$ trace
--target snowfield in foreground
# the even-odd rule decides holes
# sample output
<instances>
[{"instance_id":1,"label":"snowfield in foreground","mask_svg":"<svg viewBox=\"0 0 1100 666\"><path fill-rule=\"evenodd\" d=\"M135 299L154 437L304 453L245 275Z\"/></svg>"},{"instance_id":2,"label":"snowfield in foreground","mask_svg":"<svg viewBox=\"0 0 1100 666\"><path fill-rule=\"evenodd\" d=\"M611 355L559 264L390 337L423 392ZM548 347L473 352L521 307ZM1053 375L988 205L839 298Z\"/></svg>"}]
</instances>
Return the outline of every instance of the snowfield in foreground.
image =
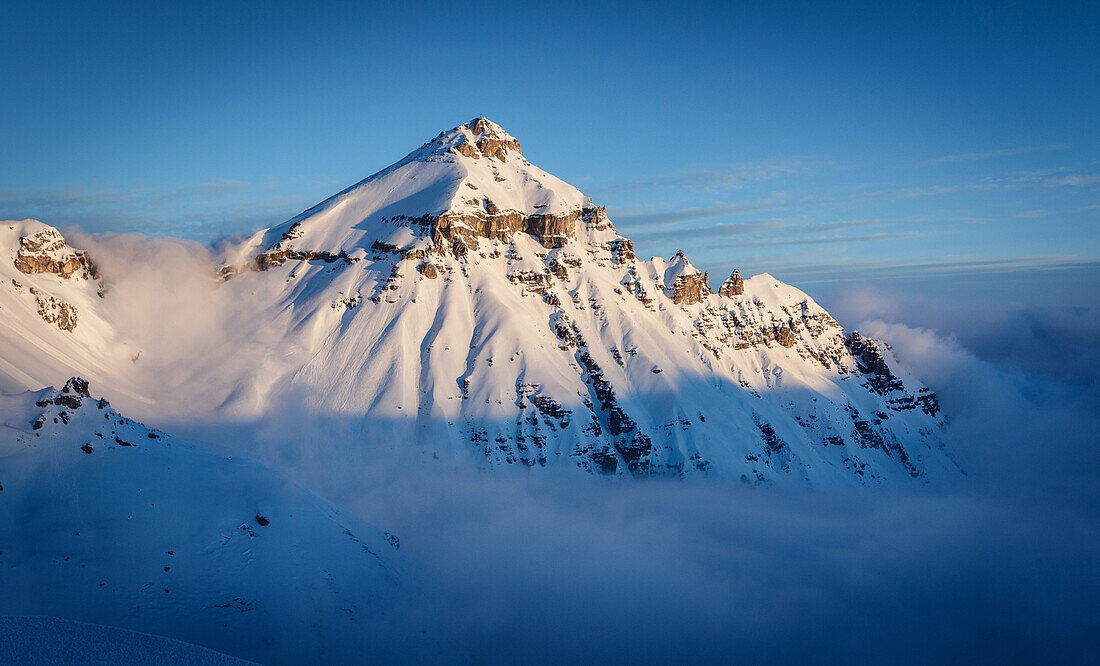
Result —
<instances>
[{"instance_id":1,"label":"snowfield in foreground","mask_svg":"<svg viewBox=\"0 0 1100 666\"><path fill-rule=\"evenodd\" d=\"M104 400L90 397L87 383L74 377L61 389L0 395L0 588L0 614L61 616L171 636L263 662L303 662L311 659L350 660L369 657L371 640L401 590L396 538L370 526L259 465L209 454L119 414Z\"/></svg>"},{"instance_id":2,"label":"snowfield in foreground","mask_svg":"<svg viewBox=\"0 0 1100 666\"><path fill-rule=\"evenodd\" d=\"M172 639L127 630L47 617L14 617L0 617L0 663L33 666L59 664L123 664L209 666L247 666L251 663L204 648Z\"/></svg>"}]
</instances>

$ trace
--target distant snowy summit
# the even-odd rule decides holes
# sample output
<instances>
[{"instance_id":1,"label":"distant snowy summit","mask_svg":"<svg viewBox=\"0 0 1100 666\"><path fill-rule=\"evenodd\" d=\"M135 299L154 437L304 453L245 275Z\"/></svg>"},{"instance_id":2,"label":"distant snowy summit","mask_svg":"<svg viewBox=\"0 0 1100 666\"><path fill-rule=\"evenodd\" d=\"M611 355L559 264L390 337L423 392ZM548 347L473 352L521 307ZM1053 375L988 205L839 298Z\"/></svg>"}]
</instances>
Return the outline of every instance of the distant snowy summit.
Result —
<instances>
[{"instance_id":1,"label":"distant snowy summit","mask_svg":"<svg viewBox=\"0 0 1100 666\"><path fill-rule=\"evenodd\" d=\"M291 404L309 414L338 414L343 427L316 435L344 451L361 441L388 442L394 460L461 461L487 468L573 467L601 474L644 476L711 476L787 485L866 485L933 482L961 474L944 445L942 416L935 395L882 344L845 330L807 295L765 273L745 279L735 270L716 292L683 252L643 262L600 207L572 186L528 162L517 140L486 118L478 118L439 135L394 164L274 228L261 231L228 251L219 269L222 294L250 306L233 325L241 340L264 340L195 356L190 380L169 388L141 387L160 406L186 402L206 420L262 420ZM138 363L104 358L128 333L104 320L94 278L78 283L49 272L38 292L51 288L97 324L63 332L28 313L19 319L20 336L38 336L72 358L82 345L101 358L86 371L124 387ZM69 371L49 359L0 371L43 381ZM5 263L14 280L32 281L11 262ZM149 420L158 408L135 405ZM23 312L33 310L25 294Z\"/></svg>"}]
</instances>

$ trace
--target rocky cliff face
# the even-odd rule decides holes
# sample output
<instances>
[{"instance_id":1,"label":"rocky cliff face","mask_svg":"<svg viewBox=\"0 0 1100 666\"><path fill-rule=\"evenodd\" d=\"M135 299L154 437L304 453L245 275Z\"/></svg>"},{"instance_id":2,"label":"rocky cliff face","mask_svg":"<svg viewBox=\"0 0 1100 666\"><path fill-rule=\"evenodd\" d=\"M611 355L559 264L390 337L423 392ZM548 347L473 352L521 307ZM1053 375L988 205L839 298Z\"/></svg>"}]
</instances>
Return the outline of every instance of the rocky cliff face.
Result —
<instances>
[{"instance_id":1,"label":"rocky cliff face","mask_svg":"<svg viewBox=\"0 0 1100 666\"><path fill-rule=\"evenodd\" d=\"M711 294L706 273L683 276L678 276L674 281L672 288L674 304L684 304L689 305L701 303L706 295Z\"/></svg>"},{"instance_id":2,"label":"rocky cliff face","mask_svg":"<svg viewBox=\"0 0 1100 666\"><path fill-rule=\"evenodd\" d=\"M575 237L578 223L590 223L602 216L606 219L602 208L589 207L561 215L543 214L526 214L513 211L503 212L491 201L484 199L485 214L476 213L446 214L430 218L422 224L430 230L434 251L459 255L479 248L479 239L499 240L506 241L515 233L524 233L535 237L543 247L550 248L562 247Z\"/></svg>"},{"instance_id":3,"label":"rocky cliff face","mask_svg":"<svg viewBox=\"0 0 1100 666\"><path fill-rule=\"evenodd\" d=\"M719 295L727 297L733 297L738 296L744 293L744 282L738 270L734 270L731 275L722 285L719 290Z\"/></svg>"},{"instance_id":4,"label":"rocky cliff face","mask_svg":"<svg viewBox=\"0 0 1100 666\"><path fill-rule=\"evenodd\" d=\"M703 302L706 296L712 293L709 286L708 275L704 272L700 272L691 265L683 251L677 251L665 271L664 277L667 291L671 295L674 304L680 304L691 305Z\"/></svg>"}]
</instances>

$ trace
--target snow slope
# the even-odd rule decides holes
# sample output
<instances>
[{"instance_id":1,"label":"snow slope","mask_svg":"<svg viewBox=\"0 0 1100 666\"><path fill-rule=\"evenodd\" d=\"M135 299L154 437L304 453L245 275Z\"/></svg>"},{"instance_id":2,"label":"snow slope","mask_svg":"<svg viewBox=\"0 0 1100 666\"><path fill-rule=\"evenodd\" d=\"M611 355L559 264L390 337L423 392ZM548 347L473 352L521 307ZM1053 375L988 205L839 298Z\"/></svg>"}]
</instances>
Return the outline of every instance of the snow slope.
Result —
<instances>
[{"instance_id":1,"label":"snow slope","mask_svg":"<svg viewBox=\"0 0 1100 666\"><path fill-rule=\"evenodd\" d=\"M98 377L113 376L125 351L118 345L112 325L100 315L100 281L82 271L62 276L61 266L77 256L77 251L68 246L54 228L34 220L0 222L0 334L3 344L0 360L0 391L16 391L61 382L73 374ZM33 267L44 270L28 273L23 271L30 266L21 261L28 254L23 251L22 240L43 236L60 240L34 254L42 261ZM59 316L63 308L68 314L63 320Z\"/></svg>"},{"instance_id":2,"label":"snow slope","mask_svg":"<svg viewBox=\"0 0 1100 666\"><path fill-rule=\"evenodd\" d=\"M495 469L558 466L614 475L721 476L758 484L859 485L929 483L961 473L944 446L937 399L886 347L845 330L806 294L765 274L733 281L718 295L685 255L641 261L605 214L578 190L534 166L523 156L518 141L490 121L478 118L438 136L393 165L274 228L263 230L225 252L217 298L232 305L219 342L172 364L148 354L131 361L142 341L105 323L56 334L24 310L3 338L40 346L39 362L7 354L0 375L9 385L35 387L59 377L67 360L80 364L138 416L160 422L204 422L206 437L225 445L240 438L240 428L219 440L219 424L268 424L324 417L310 437L324 442L335 460L353 461L363 441L389 448L376 454L388 460L454 461ZM48 276L48 286L88 309L88 321L112 308L110 288L99 301L91 287ZM15 296L0 287L0 308L15 308ZM355 475L352 462L341 462L339 473ZM287 445L307 453L315 442ZM1 275L20 276L8 262ZM5 239L16 246L17 230Z\"/></svg>"},{"instance_id":3,"label":"snow slope","mask_svg":"<svg viewBox=\"0 0 1100 666\"><path fill-rule=\"evenodd\" d=\"M208 666L246 666L251 663L194 645L158 636L114 628L48 617L0 617L0 663L36 666L51 664L129 664Z\"/></svg>"},{"instance_id":4,"label":"snow slope","mask_svg":"<svg viewBox=\"0 0 1100 666\"><path fill-rule=\"evenodd\" d=\"M177 638L264 663L296 663L359 660L372 656L373 627L383 626L387 611L402 589L394 536L379 531L256 464L205 453L173 437L118 414L105 400L90 397L87 383L74 377L63 388L0 395L0 588L0 615L49 615L89 621Z\"/></svg>"}]
</instances>

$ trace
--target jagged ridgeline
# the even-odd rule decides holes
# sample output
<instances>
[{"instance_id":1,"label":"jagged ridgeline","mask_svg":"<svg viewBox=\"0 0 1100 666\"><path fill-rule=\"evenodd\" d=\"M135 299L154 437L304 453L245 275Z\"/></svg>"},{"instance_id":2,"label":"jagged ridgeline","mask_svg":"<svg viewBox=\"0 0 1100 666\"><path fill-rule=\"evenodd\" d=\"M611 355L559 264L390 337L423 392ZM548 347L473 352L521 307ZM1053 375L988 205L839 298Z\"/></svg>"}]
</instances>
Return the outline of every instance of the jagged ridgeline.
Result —
<instances>
[{"instance_id":1,"label":"jagged ridgeline","mask_svg":"<svg viewBox=\"0 0 1100 666\"><path fill-rule=\"evenodd\" d=\"M191 404L206 404L212 417L259 419L292 396L300 407L355 422L359 436L391 443L398 457L466 460L486 468L566 466L604 475L735 477L752 483L839 484L927 481L960 474L943 445L943 422L934 394L900 364L887 346L846 331L807 295L765 273L744 280L737 270L713 293L708 278L679 251L670 259L640 260L601 207L573 187L527 161L516 138L483 117L438 135L393 165L274 228L259 232L226 253L219 288L260 308L239 326L263 331L264 351L234 350L237 375L192 386Z\"/></svg>"}]
</instances>

